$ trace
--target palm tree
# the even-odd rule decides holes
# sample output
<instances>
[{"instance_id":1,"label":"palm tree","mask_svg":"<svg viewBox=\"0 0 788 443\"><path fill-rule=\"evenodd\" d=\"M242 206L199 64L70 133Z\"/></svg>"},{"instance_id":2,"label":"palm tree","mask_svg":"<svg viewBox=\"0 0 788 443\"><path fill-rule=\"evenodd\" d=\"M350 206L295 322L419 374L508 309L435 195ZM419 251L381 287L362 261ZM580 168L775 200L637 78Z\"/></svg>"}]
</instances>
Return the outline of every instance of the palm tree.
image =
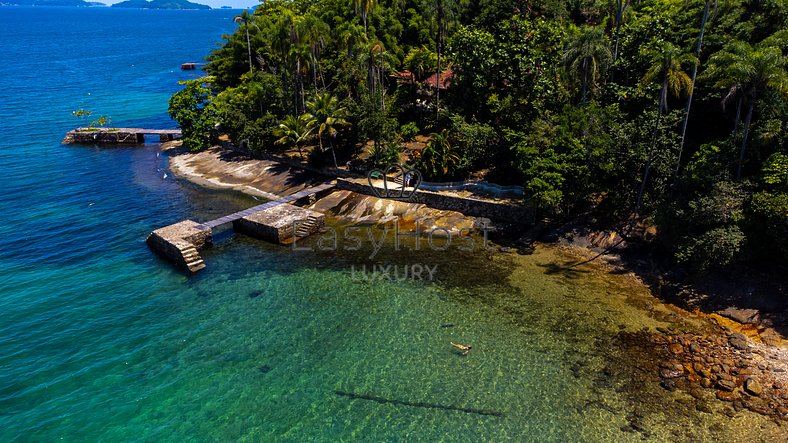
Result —
<instances>
[{"instance_id":1,"label":"palm tree","mask_svg":"<svg viewBox=\"0 0 788 443\"><path fill-rule=\"evenodd\" d=\"M330 29L328 25L317 17L310 14L305 17L299 24L299 34L303 43L308 46L310 53L310 62L312 69L315 94L318 94L317 79L317 74L320 69L319 59L321 50L326 46L328 36L330 35ZM321 70L321 81L323 79ZM325 88L325 83L322 84Z\"/></svg>"},{"instance_id":2,"label":"palm tree","mask_svg":"<svg viewBox=\"0 0 788 443\"><path fill-rule=\"evenodd\" d=\"M786 61L779 47L771 46L774 42L768 39L754 47L746 42L736 41L731 43L724 49L713 55L710 59L710 76L719 78L715 86L723 86L729 90L726 98L735 94L739 97L739 111L742 101L746 101L748 106L747 113L745 117L736 176L740 179L747 146L749 131L755 106L759 99L769 91L785 94L788 90L788 73L786 69ZM738 111L735 129L738 128Z\"/></svg>"},{"instance_id":3,"label":"palm tree","mask_svg":"<svg viewBox=\"0 0 788 443\"><path fill-rule=\"evenodd\" d=\"M324 135L328 135L330 148L331 149L335 167L338 167L335 152L332 141L333 137L337 134L339 128L348 124L346 118L348 114L347 110L339 101L336 97L327 92L323 92L317 94L314 100L308 102L307 105L312 112L315 124L318 130L318 137L321 150L324 150L323 145L323 139Z\"/></svg>"},{"instance_id":4,"label":"palm tree","mask_svg":"<svg viewBox=\"0 0 788 443\"><path fill-rule=\"evenodd\" d=\"M691 86L686 103L683 122L680 142L677 163L675 173L678 174L680 168L683 149L690 111L693 98L694 86L696 81L704 34L709 15L709 11L712 0L706 0L702 16L697 44L695 54L696 59L692 66L691 81Z\"/></svg>"},{"instance_id":5,"label":"palm tree","mask_svg":"<svg viewBox=\"0 0 788 443\"><path fill-rule=\"evenodd\" d=\"M443 16L444 12L443 7L443 0L437 0L436 16L437 22L437 30L436 47L437 59L436 82L436 115L438 115L440 110L440 89L442 73L441 70L441 43L443 31Z\"/></svg>"},{"instance_id":6,"label":"palm tree","mask_svg":"<svg viewBox=\"0 0 788 443\"><path fill-rule=\"evenodd\" d=\"M377 81L376 62L377 56L386 51L381 41L376 41L369 44L367 51L363 54L361 54L361 60L367 67L367 84L369 93L374 96L377 90Z\"/></svg>"},{"instance_id":7,"label":"palm tree","mask_svg":"<svg viewBox=\"0 0 788 443\"><path fill-rule=\"evenodd\" d=\"M281 137L274 143L297 148L301 159L303 155L301 148L302 143L310 137L314 129L315 119L311 114L306 113L299 116L290 115L286 117L274 131L274 136Z\"/></svg>"},{"instance_id":8,"label":"palm tree","mask_svg":"<svg viewBox=\"0 0 788 443\"><path fill-rule=\"evenodd\" d=\"M297 103L300 101L300 110L304 112L306 111L306 96L304 84L304 75L308 75L309 71L310 51L309 47L300 40L295 40L290 49L291 56L295 66L295 74L294 81L297 89L295 99Z\"/></svg>"},{"instance_id":9,"label":"palm tree","mask_svg":"<svg viewBox=\"0 0 788 443\"><path fill-rule=\"evenodd\" d=\"M629 5L629 0L615 0L615 18L616 28L614 36L614 48L612 56L612 62L615 63L618 57L619 42L621 26L623 22L624 14L627 9Z\"/></svg>"},{"instance_id":10,"label":"palm tree","mask_svg":"<svg viewBox=\"0 0 788 443\"><path fill-rule=\"evenodd\" d=\"M247 12L249 11L244 10L240 16L236 16L232 19L235 23L239 23L243 22L245 25L245 31L246 35L248 58L250 74L252 72L253 68L251 51L251 47L249 33L249 23L253 16Z\"/></svg>"},{"instance_id":11,"label":"palm tree","mask_svg":"<svg viewBox=\"0 0 788 443\"><path fill-rule=\"evenodd\" d=\"M357 48L364 45L369 41L363 30L360 26L352 22L344 22L339 25L335 32L339 39L343 44L347 51L347 58L354 59L356 55L355 53Z\"/></svg>"},{"instance_id":12,"label":"palm tree","mask_svg":"<svg viewBox=\"0 0 788 443\"><path fill-rule=\"evenodd\" d=\"M585 27L570 40L562 60L570 78L575 79L581 87L582 104L585 108L588 93L595 91L598 80L604 76L604 72L612 62L612 56L607 39L601 29L592 27Z\"/></svg>"},{"instance_id":13,"label":"palm tree","mask_svg":"<svg viewBox=\"0 0 788 443\"><path fill-rule=\"evenodd\" d=\"M659 131L659 125L663 112L667 110L667 101L670 96L677 97L686 92L692 92L692 80L683 69L683 65L689 62L697 62L691 54L682 53L680 49L666 41L660 50L653 53L651 61L651 65L642 80L644 85L658 81L662 84L658 101L658 111L653 131L651 144L648 155L641 184L636 201L633 217L633 222L638 214L649 175Z\"/></svg>"},{"instance_id":14,"label":"palm tree","mask_svg":"<svg viewBox=\"0 0 788 443\"><path fill-rule=\"evenodd\" d=\"M377 41L370 44L366 52L360 55L359 61L367 66L367 84L370 95L375 96L380 93L381 109L385 111L385 72L398 62L385 48L382 42Z\"/></svg>"},{"instance_id":15,"label":"palm tree","mask_svg":"<svg viewBox=\"0 0 788 443\"><path fill-rule=\"evenodd\" d=\"M271 35L271 46L278 59L279 70L282 76L282 81L285 91L284 97L289 97L289 77L294 64L292 62L293 56L291 50L294 37L294 22L292 14L285 12L279 19L274 26ZM294 114L298 114L298 96L296 84L294 82L294 91L293 110Z\"/></svg>"},{"instance_id":16,"label":"palm tree","mask_svg":"<svg viewBox=\"0 0 788 443\"><path fill-rule=\"evenodd\" d=\"M440 110L440 86L442 77L441 72L441 51L443 36L448 30L448 27L455 14L457 8L457 4L456 0L426 0L425 7L433 12L436 20L436 49L437 59L436 82L435 86L436 90L436 115Z\"/></svg>"},{"instance_id":17,"label":"palm tree","mask_svg":"<svg viewBox=\"0 0 788 443\"><path fill-rule=\"evenodd\" d=\"M369 11L373 9L375 5L375 0L354 0L354 4L356 13L361 15L362 20L364 27L364 33L367 37L367 20Z\"/></svg>"}]
</instances>

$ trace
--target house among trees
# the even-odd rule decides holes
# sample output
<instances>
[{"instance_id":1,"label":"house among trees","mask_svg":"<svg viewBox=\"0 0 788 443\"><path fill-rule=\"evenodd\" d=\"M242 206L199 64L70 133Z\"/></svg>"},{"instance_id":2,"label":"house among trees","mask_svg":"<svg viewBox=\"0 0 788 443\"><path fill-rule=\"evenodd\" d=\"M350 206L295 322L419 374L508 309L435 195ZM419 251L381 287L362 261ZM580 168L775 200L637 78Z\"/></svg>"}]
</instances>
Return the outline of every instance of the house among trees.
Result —
<instances>
[{"instance_id":1,"label":"house among trees","mask_svg":"<svg viewBox=\"0 0 788 443\"><path fill-rule=\"evenodd\" d=\"M451 85L454 77L454 73L452 69L448 69L442 72L439 79L437 73L432 73L429 77L420 79L414 72L407 70L397 71L391 74L391 77L395 79L399 85L409 87L412 89L415 105L420 110L434 109L435 92L438 88L442 91L447 90Z\"/></svg>"}]
</instances>

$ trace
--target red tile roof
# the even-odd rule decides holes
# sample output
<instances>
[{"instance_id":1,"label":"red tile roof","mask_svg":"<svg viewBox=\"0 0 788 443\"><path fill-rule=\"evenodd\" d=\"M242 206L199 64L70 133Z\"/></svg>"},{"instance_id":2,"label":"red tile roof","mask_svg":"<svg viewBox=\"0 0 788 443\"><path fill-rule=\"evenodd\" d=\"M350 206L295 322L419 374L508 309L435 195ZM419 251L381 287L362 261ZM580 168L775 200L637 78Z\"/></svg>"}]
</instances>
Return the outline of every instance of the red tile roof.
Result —
<instances>
[{"instance_id":1,"label":"red tile roof","mask_svg":"<svg viewBox=\"0 0 788 443\"><path fill-rule=\"evenodd\" d=\"M441 89L447 89L451 85L454 75L453 71L450 69L441 73L439 87ZM428 87L435 88L438 78L437 73L433 74L422 83Z\"/></svg>"},{"instance_id":2,"label":"red tile roof","mask_svg":"<svg viewBox=\"0 0 788 443\"><path fill-rule=\"evenodd\" d=\"M402 83L411 84L417 83L412 72L408 70L405 70L393 73L390 75ZM453 71L450 69L445 71L441 75L440 83L439 85L440 89L447 89L451 84L454 75ZM437 75L434 73L420 84L433 89L436 87Z\"/></svg>"}]
</instances>

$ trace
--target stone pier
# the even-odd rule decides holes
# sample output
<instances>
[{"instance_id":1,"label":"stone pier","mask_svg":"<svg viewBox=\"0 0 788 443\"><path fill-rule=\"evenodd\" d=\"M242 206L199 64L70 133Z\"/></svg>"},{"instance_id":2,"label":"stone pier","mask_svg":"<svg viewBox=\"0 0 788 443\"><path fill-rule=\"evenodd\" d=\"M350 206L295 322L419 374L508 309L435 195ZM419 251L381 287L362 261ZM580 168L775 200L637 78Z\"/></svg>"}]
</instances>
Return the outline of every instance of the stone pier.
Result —
<instances>
[{"instance_id":1,"label":"stone pier","mask_svg":"<svg viewBox=\"0 0 788 443\"><path fill-rule=\"evenodd\" d=\"M325 226L325 215L321 213L289 204L283 204L251 214L233 221L233 227L235 231L274 243L286 244L296 239L305 237L318 232Z\"/></svg>"},{"instance_id":2,"label":"stone pier","mask_svg":"<svg viewBox=\"0 0 788 443\"><path fill-rule=\"evenodd\" d=\"M146 240L150 248L163 257L171 261L180 267L194 273L206 267L198 251L211 244L212 233L210 229L199 223L190 220L186 220L153 231Z\"/></svg>"},{"instance_id":3,"label":"stone pier","mask_svg":"<svg viewBox=\"0 0 788 443\"><path fill-rule=\"evenodd\" d=\"M102 128L80 128L68 132L62 142L64 144L112 144L133 145L144 144L144 135L158 135L161 143L173 140L182 136L181 130L175 129L155 129L133 128Z\"/></svg>"},{"instance_id":4,"label":"stone pier","mask_svg":"<svg viewBox=\"0 0 788 443\"><path fill-rule=\"evenodd\" d=\"M198 251L211 244L213 230L223 225L231 223L236 231L275 243L283 244L318 232L325 226L325 216L321 213L296 206L292 204L301 201L311 201L334 188L335 183L324 183L266 203L213 220L202 223L187 220L153 231L146 240L147 244L158 254L192 273L202 270L205 265Z\"/></svg>"}]
</instances>

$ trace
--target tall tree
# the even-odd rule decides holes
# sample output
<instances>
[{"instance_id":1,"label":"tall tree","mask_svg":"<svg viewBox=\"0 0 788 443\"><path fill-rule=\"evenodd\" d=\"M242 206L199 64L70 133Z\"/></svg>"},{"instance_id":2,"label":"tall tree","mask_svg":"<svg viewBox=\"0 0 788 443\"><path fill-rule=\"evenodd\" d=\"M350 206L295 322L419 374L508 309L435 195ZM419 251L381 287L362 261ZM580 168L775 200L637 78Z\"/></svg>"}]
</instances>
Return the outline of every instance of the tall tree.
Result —
<instances>
[{"instance_id":1,"label":"tall tree","mask_svg":"<svg viewBox=\"0 0 788 443\"><path fill-rule=\"evenodd\" d=\"M278 63L279 70L282 76L282 80L285 91L284 97L290 96L289 87L291 78L290 74L293 73L293 115L299 114L298 99L298 91L293 56L292 46L296 38L294 16L290 13L286 13L281 15L274 25L270 34L271 46Z\"/></svg>"},{"instance_id":2,"label":"tall tree","mask_svg":"<svg viewBox=\"0 0 788 443\"><path fill-rule=\"evenodd\" d=\"M369 13L374 7L377 1L373 0L354 0L355 12L361 16L364 27L364 32L365 36L368 36L368 27L367 22Z\"/></svg>"},{"instance_id":3,"label":"tall tree","mask_svg":"<svg viewBox=\"0 0 788 443\"><path fill-rule=\"evenodd\" d=\"M677 97L686 92L690 92L692 88L692 83L691 79L684 70L683 66L691 62L696 62L693 55L684 53L669 42L665 42L660 50L653 53L650 66L642 80L643 85L659 82L661 86L658 101L658 111L653 130L651 144L649 150L639 191L637 197L633 214L633 220L637 217L640 207L652 164L658 136L661 117L667 109L667 101L670 96Z\"/></svg>"},{"instance_id":4,"label":"tall tree","mask_svg":"<svg viewBox=\"0 0 788 443\"><path fill-rule=\"evenodd\" d=\"M253 69L252 58L252 54L250 41L249 30L249 22L253 19L252 15L248 13L245 9L239 16L235 16L232 20L236 23L240 23L243 22L245 26L246 39L248 56L249 70L251 74Z\"/></svg>"},{"instance_id":5,"label":"tall tree","mask_svg":"<svg viewBox=\"0 0 788 443\"><path fill-rule=\"evenodd\" d=\"M741 94L739 99L747 102L747 112L745 116L741 143L739 152L736 178L740 179L747 146L750 127L756 103L770 91L782 94L788 93L788 73L786 69L786 60L779 47L769 45L772 41L765 41L758 45L753 46L746 42L734 41L726 46L726 48L712 55L710 59L710 75L719 79L715 85L729 88L728 96L734 91ZM738 115L736 124L738 127Z\"/></svg>"},{"instance_id":6,"label":"tall tree","mask_svg":"<svg viewBox=\"0 0 788 443\"><path fill-rule=\"evenodd\" d=\"M445 34L447 33L449 25L455 17L457 6L457 0L426 0L426 8L432 11L435 18L436 30L436 69L436 115L440 110L440 88L442 81L441 63L442 49L442 42Z\"/></svg>"},{"instance_id":7,"label":"tall tree","mask_svg":"<svg viewBox=\"0 0 788 443\"><path fill-rule=\"evenodd\" d=\"M695 60L692 66L691 77L691 87L686 102L682 127L681 136L678 155L675 173L678 174L681 164L681 160L689 118L694 92L694 86L697 78L698 68L706 25L709 17L709 11L712 0L706 0L703 10L695 53Z\"/></svg>"},{"instance_id":8,"label":"tall tree","mask_svg":"<svg viewBox=\"0 0 788 443\"><path fill-rule=\"evenodd\" d=\"M618 57L619 44L621 27L624 19L624 14L626 10L629 5L629 0L615 0L615 12L614 10L616 30L614 34L614 48L612 56L612 62L615 63Z\"/></svg>"},{"instance_id":9,"label":"tall tree","mask_svg":"<svg viewBox=\"0 0 788 443\"><path fill-rule=\"evenodd\" d=\"M309 48L310 54L310 63L313 76L313 82L315 94L318 93L317 79L318 71L321 71L319 62L320 53L326 45L330 32L328 25L317 17L311 14L307 14L299 24L299 34L302 41ZM321 80L323 79L321 72Z\"/></svg>"},{"instance_id":10,"label":"tall tree","mask_svg":"<svg viewBox=\"0 0 788 443\"><path fill-rule=\"evenodd\" d=\"M596 90L597 82L603 77L606 70L612 61L612 56L607 39L601 29L588 26L583 28L576 35L571 38L563 55L562 61L570 78L580 83L582 106L586 106L588 93Z\"/></svg>"}]
</instances>

